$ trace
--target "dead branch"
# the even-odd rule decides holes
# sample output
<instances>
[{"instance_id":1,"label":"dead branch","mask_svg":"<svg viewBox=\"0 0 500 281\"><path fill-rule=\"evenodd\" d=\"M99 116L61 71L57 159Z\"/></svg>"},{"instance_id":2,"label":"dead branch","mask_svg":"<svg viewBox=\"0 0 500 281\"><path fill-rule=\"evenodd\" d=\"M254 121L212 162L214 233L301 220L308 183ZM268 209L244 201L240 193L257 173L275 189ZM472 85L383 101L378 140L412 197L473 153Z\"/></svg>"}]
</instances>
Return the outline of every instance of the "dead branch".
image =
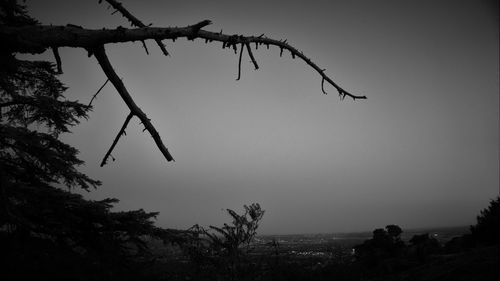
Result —
<instances>
[{"instance_id":1,"label":"dead branch","mask_svg":"<svg viewBox=\"0 0 500 281\"><path fill-rule=\"evenodd\" d=\"M324 71L310 59L297 49L286 42L269 38L262 36L244 36L230 35L202 30L201 29L212 22L205 20L196 24L185 27L147 28L128 29L120 27L112 30L94 30L71 26L25 26L17 27L5 26L0 29L0 38L6 49L14 52L37 53L43 52L48 46L59 47L77 47L91 49L95 46L111 43L115 43L135 41L141 41L150 39L173 40L182 37L192 40L196 38L204 39L209 42L215 41L222 42L224 46L250 43L263 44L267 46L271 45L280 48L280 52L285 49L295 56L300 58L317 72L322 78L336 89L342 98L348 96L355 100L358 99L366 99L366 96L354 95L343 89L324 73Z\"/></svg>"},{"instance_id":2,"label":"dead branch","mask_svg":"<svg viewBox=\"0 0 500 281\"><path fill-rule=\"evenodd\" d=\"M113 141L112 145L111 146L108 150L103 159L101 162L100 166L102 167L107 164L107 160L111 155L111 153L122 135L126 135L125 130L129 123L131 119L134 115L131 111L126 118L120 130Z\"/></svg>"},{"instance_id":3,"label":"dead branch","mask_svg":"<svg viewBox=\"0 0 500 281\"><path fill-rule=\"evenodd\" d=\"M132 25L140 27L131 29L123 28L94 30L72 25L62 26L46 26L42 25L30 26L0 26L0 38L3 50L21 53L42 53L49 47L53 49L59 69L61 65L57 50L60 47L71 47L84 48L97 59L107 77L112 83L130 110L130 114L139 118L153 138L157 146L168 161L174 160L163 143L157 131L145 114L135 103L122 82L118 77L109 61L104 48L104 44L130 42L137 41L154 40L158 43L164 54L168 55L161 40L170 40L174 41L179 38L185 38L191 41L198 38L204 39L207 44L214 41L222 42L222 47L232 47L237 52L237 44L241 45L238 67L238 81L241 77L241 64L243 49L246 48L248 52L255 69L259 68L249 44L254 42L256 50L261 43L267 47L272 46L279 47L281 57L284 50L289 51L293 59L298 57L317 72L321 77L321 91L327 95L324 86L325 81L335 88L342 100L347 96L353 99L366 99L366 96L354 95L343 89L325 74L325 69L321 68L305 55L285 40L277 40L265 37L264 34L257 36L230 35L219 32L213 32L202 30L212 22L205 20L195 24L183 27L169 27L163 28L147 27L130 13L118 2L114 0L105 0L132 23ZM108 157L112 157L111 152L122 134L121 130L107 154L103 160L104 165ZM122 128L124 130L131 117L127 117L126 122ZM104 86L93 96L91 102Z\"/></svg>"},{"instance_id":4,"label":"dead branch","mask_svg":"<svg viewBox=\"0 0 500 281\"><path fill-rule=\"evenodd\" d=\"M168 161L172 161L174 160L162 141L158 133L146 115L136 104L133 99L128 92L122 81L118 76L114 70L105 52L104 46L102 45L93 48L93 49L88 51L93 54L101 66L101 67L108 78L115 87L119 94L130 110L132 115L134 115L138 117L147 130L151 135L157 146L167 160Z\"/></svg>"}]
</instances>

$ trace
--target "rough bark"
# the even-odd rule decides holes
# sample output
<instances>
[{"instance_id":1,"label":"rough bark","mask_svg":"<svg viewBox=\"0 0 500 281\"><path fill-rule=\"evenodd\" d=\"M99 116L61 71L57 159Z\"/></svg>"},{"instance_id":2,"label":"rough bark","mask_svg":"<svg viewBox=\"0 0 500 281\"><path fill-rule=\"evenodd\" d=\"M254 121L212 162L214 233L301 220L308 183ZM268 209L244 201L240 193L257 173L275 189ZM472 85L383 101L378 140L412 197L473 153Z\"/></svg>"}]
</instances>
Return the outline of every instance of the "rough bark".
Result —
<instances>
[{"instance_id":1,"label":"rough bark","mask_svg":"<svg viewBox=\"0 0 500 281\"><path fill-rule=\"evenodd\" d=\"M59 26L36 25L18 26L0 26L0 50L5 53L43 53L48 47L52 49L56 58L58 69L61 73L61 60L57 50L61 47L68 47L83 48L87 50L90 56L94 55L108 78L113 84L130 111L123 126L103 160L103 166L119 139L123 135L128 123L133 116L137 116L153 138L157 146L167 160L172 161L172 157L163 143L158 133L144 112L137 106L121 80L114 70L105 52L104 46L108 44L141 41L146 49L145 40L155 40L165 55L169 54L160 40L170 40L174 41L179 38L185 38L189 40L204 39L206 44L214 41L222 43L222 48L232 48L236 51L239 44L240 52L238 68L238 80L241 74L241 62L243 50L246 49L255 69L259 68L249 43L254 43L256 50L261 45L278 47L282 56L284 50L288 51L294 59L298 57L317 72L321 77L321 89L323 93L327 93L324 88L325 81L335 88L341 98L349 97L353 99L366 99L366 96L354 95L343 89L325 74L325 69L321 68L304 54L284 40L271 39L263 35L257 36L230 35L220 32L212 32L201 29L212 23L208 19L195 24L183 27L147 27L136 18L125 10L121 4L113 0L106 1L136 26L141 28L127 28L119 27L115 29L86 29L82 27L73 25Z\"/></svg>"},{"instance_id":2,"label":"rough bark","mask_svg":"<svg viewBox=\"0 0 500 281\"><path fill-rule=\"evenodd\" d=\"M325 69L319 67L301 52L286 42L286 40L276 40L262 36L252 36L230 35L202 30L200 29L211 23L206 20L196 24L184 27L169 27L161 28L151 27L130 29L119 27L115 29L104 29L100 30L86 29L75 26L43 26L3 27L0 30L0 39L3 43L3 47L13 52L32 53L42 53L49 47L78 47L90 50L98 46L111 43L122 43L127 42L142 41L150 39L157 40L175 40L179 38L186 38L192 40L197 38L204 39L208 42L217 41L223 43L223 47L231 47L241 44L245 44L254 43L260 45L275 46L283 50L289 51L293 57L298 57L304 61L321 75L323 79L332 85L339 93L343 97L349 96L354 99L366 99L366 96L354 95L343 89L324 73ZM253 59L253 55L250 50L249 54Z\"/></svg>"}]
</instances>

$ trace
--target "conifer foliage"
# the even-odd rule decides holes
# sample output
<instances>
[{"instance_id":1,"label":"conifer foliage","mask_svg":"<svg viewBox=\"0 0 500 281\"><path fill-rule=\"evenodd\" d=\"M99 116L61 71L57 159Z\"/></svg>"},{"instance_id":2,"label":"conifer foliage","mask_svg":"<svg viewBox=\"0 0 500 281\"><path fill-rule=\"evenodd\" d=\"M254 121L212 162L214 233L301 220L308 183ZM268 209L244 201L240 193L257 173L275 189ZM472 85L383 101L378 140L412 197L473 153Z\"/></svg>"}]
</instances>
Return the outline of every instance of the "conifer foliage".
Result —
<instances>
[{"instance_id":1,"label":"conifer foliage","mask_svg":"<svg viewBox=\"0 0 500 281\"><path fill-rule=\"evenodd\" d=\"M494 245L500 243L500 197L497 196L497 198L491 201L489 206L481 211L477 218L477 224L471 227L471 232L473 237L478 244Z\"/></svg>"},{"instance_id":2,"label":"conifer foliage","mask_svg":"<svg viewBox=\"0 0 500 281\"><path fill-rule=\"evenodd\" d=\"M100 182L89 177L76 169L84 162L78 158L78 150L59 140L59 135L67 132L83 118L87 118L91 106L64 98L66 88L57 77L58 71L52 63L44 61L25 61L17 59L13 53L0 49L0 250L0 274L3 280L20 280L34 276L39 280L75 280L75 275L86 280L110 280L134 276L125 270L138 266L137 261L146 256L144 236L168 237L168 231L155 227L152 220L158 213L148 213L143 210L120 212L112 212L111 207L119 200L109 199L98 201L85 200L81 195L70 192L71 189L91 190L99 186ZM23 6L14 1L0 1L0 25L33 25L38 23L27 15Z\"/></svg>"},{"instance_id":3,"label":"conifer foliage","mask_svg":"<svg viewBox=\"0 0 500 281\"><path fill-rule=\"evenodd\" d=\"M252 244L256 235L259 224L265 213L257 202L249 205L244 205L245 212L241 215L230 209L225 209L232 220L231 224L224 223L223 227L211 226L207 229L198 225L193 226L191 230L196 235L196 239L191 239L190 243L184 244L184 249L195 269L196 269L193 276L195 280L212 280L216 277L217 280L258 280L257 275L262 274L262 268L257 267L255 262L251 262L250 255L253 250Z\"/></svg>"}]
</instances>

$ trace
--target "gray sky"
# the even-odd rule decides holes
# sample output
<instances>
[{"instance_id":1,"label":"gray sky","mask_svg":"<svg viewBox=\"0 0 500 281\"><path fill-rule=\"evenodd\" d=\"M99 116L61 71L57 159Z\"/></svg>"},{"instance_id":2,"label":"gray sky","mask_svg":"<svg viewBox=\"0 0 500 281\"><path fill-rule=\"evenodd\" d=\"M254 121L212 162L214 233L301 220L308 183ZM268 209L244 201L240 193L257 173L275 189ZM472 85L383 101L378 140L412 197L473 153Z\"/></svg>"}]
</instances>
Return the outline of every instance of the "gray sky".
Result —
<instances>
[{"instance_id":1,"label":"gray sky","mask_svg":"<svg viewBox=\"0 0 500 281\"><path fill-rule=\"evenodd\" d=\"M366 101L339 100L334 88L326 88L330 95L324 96L321 91L321 78L303 62L285 53L280 59L279 49L262 47L254 53L261 69L254 71L247 55L243 58L242 79L236 82L238 56L217 43L205 44L203 40L165 42L172 56L164 58L154 42L147 42L151 55L146 55L140 43L107 45L111 61L138 104L150 117L177 162L167 163L136 118L132 121L113 154L117 160L100 169L99 164L129 111L111 85L105 87L98 97L90 119L63 138L78 148L87 165L81 170L104 183L102 187L86 195L90 198L116 197L121 200L117 208L159 211L158 225L171 228L187 228L195 224L220 225L229 219L222 209L241 210L243 204L258 202L266 211L259 233L304 233L370 230L390 224L397 224L404 228L473 224L477 215L499 192L499 30L498 1L138 1L122 0L123 4L137 17L156 26L185 26L208 18L215 23L205 29L232 34L265 35L286 40L310 57L347 91L368 96ZM96 1L26 1L33 15L45 24L75 24L90 28L129 26L124 19ZM83 49L61 49L64 74L61 79L70 87L66 96L86 103L106 79L94 58L89 58ZM41 57L53 60L49 53Z\"/></svg>"}]
</instances>

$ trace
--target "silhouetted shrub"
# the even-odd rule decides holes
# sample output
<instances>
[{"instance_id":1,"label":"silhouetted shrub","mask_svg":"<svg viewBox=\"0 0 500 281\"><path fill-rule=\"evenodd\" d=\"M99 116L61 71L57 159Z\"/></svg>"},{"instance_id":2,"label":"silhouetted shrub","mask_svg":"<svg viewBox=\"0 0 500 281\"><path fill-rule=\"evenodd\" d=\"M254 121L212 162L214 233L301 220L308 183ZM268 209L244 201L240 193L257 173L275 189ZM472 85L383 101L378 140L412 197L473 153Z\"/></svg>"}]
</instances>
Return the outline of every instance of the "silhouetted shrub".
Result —
<instances>
[{"instance_id":1,"label":"silhouetted shrub","mask_svg":"<svg viewBox=\"0 0 500 281\"><path fill-rule=\"evenodd\" d=\"M495 198L497 199L491 201L489 207L482 210L479 216L477 216L477 223L475 226L471 226L471 232L474 240L479 244L491 245L495 244L499 244L500 240L500 197Z\"/></svg>"},{"instance_id":2,"label":"silhouetted shrub","mask_svg":"<svg viewBox=\"0 0 500 281\"><path fill-rule=\"evenodd\" d=\"M402 232L401 228L396 225L389 225L384 229L380 228L373 231L372 239L367 240L362 244L354 247L356 260L364 263L369 266L377 265L381 260L392 257L396 257L402 255L405 245L400 236Z\"/></svg>"},{"instance_id":3,"label":"silhouetted shrub","mask_svg":"<svg viewBox=\"0 0 500 281\"><path fill-rule=\"evenodd\" d=\"M198 280L254 280L256 274L261 274L260 269L257 263L249 258L249 254L252 250L251 243L256 235L256 231L262 218L264 213L259 204L254 203L249 206L244 206L245 212L242 216L230 209L226 210L233 220L231 225L224 223L223 227L210 226L206 229L198 225L196 225L190 230L197 234L197 238L192 241L192 243L186 244L184 248L196 270L194 277Z\"/></svg>"},{"instance_id":4,"label":"silhouetted shrub","mask_svg":"<svg viewBox=\"0 0 500 281\"><path fill-rule=\"evenodd\" d=\"M473 239L471 234L466 234L458 237L454 237L447 242L445 244L443 249L445 253L449 254L461 252L467 249L474 247L475 243Z\"/></svg>"},{"instance_id":5,"label":"silhouetted shrub","mask_svg":"<svg viewBox=\"0 0 500 281\"><path fill-rule=\"evenodd\" d=\"M411 257L416 259L420 261L425 261L430 255L438 253L440 251L441 247L440 243L434 237L430 237L428 233L418 235L414 235L409 241L411 245L408 248L408 255Z\"/></svg>"},{"instance_id":6,"label":"silhouetted shrub","mask_svg":"<svg viewBox=\"0 0 500 281\"><path fill-rule=\"evenodd\" d=\"M170 235L170 231L154 227L153 220L157 213L149 213L142 210L115 212L110 211L117 199L106 199L98 201L86 200L81 195L70 192L73 187L89 191L101 184L77 170L84 162L78 158L78 150L60 139L60 133L66 133L83 118L87 118L91 106L67 99L64 94L67 89L59 79L55 65L47 61L24 61L17 58L10 48L0 48L0 212L0 279L5 280L28 280L32 275L37 280L118 280L134 279L142 262L148 258L147 246L143 238L148 235L162 239ZM27 15L26 8L15 1L0 1L0 25L36 25L36 21Z\"/></svg>"}]
</instances>

